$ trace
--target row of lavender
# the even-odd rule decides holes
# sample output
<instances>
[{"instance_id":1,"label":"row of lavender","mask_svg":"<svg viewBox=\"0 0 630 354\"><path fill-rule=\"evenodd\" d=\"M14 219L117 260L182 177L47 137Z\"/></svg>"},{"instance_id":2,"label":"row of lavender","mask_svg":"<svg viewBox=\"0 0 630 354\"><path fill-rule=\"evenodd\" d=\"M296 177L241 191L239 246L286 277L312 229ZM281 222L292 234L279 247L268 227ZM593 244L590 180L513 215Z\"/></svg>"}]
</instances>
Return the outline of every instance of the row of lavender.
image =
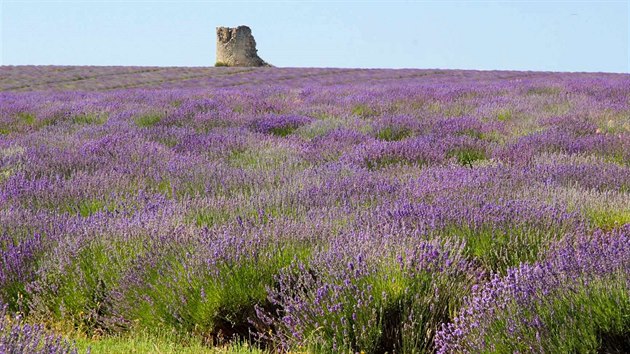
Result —
<instances>
[{"instance_id":1,"label":"row of lavender","mask_svg":"<svg viewBox=\"0 0 630 354\"><path fill-rule=\"evenodd\" d=\"M189 69L172 75L157 88L110 91L41 91L0 93L0 300L11 314L1 326L0 349L18 345L57 345L61 353L70 348L38 327L33 335L28 323L38 323L59 332L101 336L162 327L201 337L210 345L241 338L272 350L396 352L546 352L628 350L630 333L630 76L624 75L567 74L401 70L256 69L240 73L230 69L207 69L195 80ZM145 71L86 68L80 77L128 75L128 86L144 86L156 70ZM39 67L36 85L53 87L68 80ZM14 68L13 77L30 77L32 68ZM73 78L82 70L68 69Z\"/></svg>"}]
</instances>

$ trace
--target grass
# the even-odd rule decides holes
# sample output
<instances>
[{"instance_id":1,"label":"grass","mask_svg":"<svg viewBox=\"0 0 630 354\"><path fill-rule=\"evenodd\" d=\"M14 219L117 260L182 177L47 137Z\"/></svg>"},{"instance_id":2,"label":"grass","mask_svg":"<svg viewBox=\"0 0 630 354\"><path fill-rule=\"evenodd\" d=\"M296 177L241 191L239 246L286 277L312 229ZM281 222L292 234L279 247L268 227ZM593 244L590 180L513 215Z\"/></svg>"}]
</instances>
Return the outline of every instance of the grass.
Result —
<instances>
[{"instance_id":1,"label":"grass","mask_svg":"<svg viewBox=\"0 0 630 354\"><path fill-rule=\"evenodd\" d=\"M624 152L615 152L617 153L612 153L605 155L604 156L604 161L616 164L620 166L630 165L630 159L626 158L623 153Z\"/></svg>"},{"instance_id":2,"label":"grass","mask_svg":"<svg viewBox=\"0 0 630 354\"><path fill-rule=\"evenodd\" d=\"M115 203L111 202L106 202L105 200L92 198L76 200L72 199L65 202L51 202L46 205L49 209L72 214L76 214L82 217L88 217L102 211L112 211L116 209Z\"/></svg>"},{"instance_id":3,"label":"grass","mask_svg":"<svg viewBox=\"0 0 630 354\"><path fill-rule=\"evenodd\" d=\"M447 153L448 158L452 157L456 157L458 163L464 166L472 167L474 162L486 159L486 155L484 151L478 148L468 147L460 148L452 150Z\"/></svg>"},{"instance_id":4,"label":"grass","mask_svg":"<svg viewBox=\"0 0 630 354\"><path fill-rule=\"evenodd\" d=\"M228 222L232 217L229 211L219 209L209 208L199 208L194 210L184 218L188 223L193 224L199 227L206 227L210 228L218 225L222 225Z\"/></svg>"},{"instance_id":5,"label":"grass","mask_svg":"<svg viewBox=\"0 0 630 354\"><path fill-rule=\"evenodd\" d=\"M317 137L323 136L333 130L343 126L343 121L339 119L331 117L327 117L314 121L307 125L302 126L297 129L296 134L305 139L311 140Z\"/></svg>"},{"instance_id":6,"label":"grass","mask_svg":"<svg viewBox=\"0 0 630 354\"><path fill-rule=\"evenodd\" d=\"M289 135L294 132L297 128L292 126L280 126L282 127L278 127L270 129L270 133L277 136L284 137L285 137Z\"/></svg>"},{"instance_id":7,"label":"grass","mask_svg":"<svg viewBox=\"0 0 630 354\"><path fill-rule=\"evenodd\" d=\"M598 127L601 132L611 134L617 134L630 132L630 109L625 111L617 112L604 112L600 118L599 117Z\"/></svg>"},{"instance_id":8,"label":"grass","mask_svg":"<svg viewBox=\"0 0 630 354\"><path fill-rule=\"evenodd\" d=\"M217 67L226 67L230 66L228 64L223 62L217 61L214 66Z\"/></svg>"},{"instance_id":9,"label":"grass","mask_svg":"<svg viewBox=\"0 0 630 354\"><path fill-rule=\"evenodd\" d=\"M197 337L183 335L170 331L138 331L138 332L116 335L88 338L84 336L72 336L68 339L75 341L80 353L84 353L89 349L91 354L108 354L112 353L123 354L219 354L225 353L238 354L249 354L262 353L264 352L245 343L236 342L220 347L209 347L203 344L201 339Z\"/></svg>"},{"instance_id":10,"label":"grass","mask_svg":"<svg viewBox=\"0 0 630 354\"><path fill-rule=\"evenodd\" d=\"M78 124L91 125L89 124L101 125L105 123L108 119L107 115L103 114L98 114L94 113L92 114L83 114L75 116L72 117L72 121L74 124Z\"/></svg>"},{"instance_id":11,"label":"grass","mask_svg":"<svg viewBox=\"0 0 630 354\"><path fill-rule=\"evenodd\" d=\"M376 110L372 108L366 104L357 104L352 108L351 112L352 114L362 118L368 118L376 115L377 114Z\"/></svg>"},{"instance_id":12,"label":"grass","mask_svg":"<svg viewBox=\"0 0 630 354\"><path fill-rule=\"evenodd\" d=\"M87 217L92 215L97 212L102 211L105 207L105 203L100 200L93 199L91 200L86 200L81 202L78 206L78 213L83 217Z\"/></svg>"},{"instance_id":13,"label":"grass","mask_svg":"<svg viewBox=\"0 0 630 354\"><path fill-rule=\"evenodd\" d=\"M475 139L483 140L486 138L485 134L475 129L465 129L458 132L457 135L463 136L467 136L471 137Z\"/></svg>"},{"instance_id":14,"label":"grass","mask_svg":"<svg viewBox=\"0 0 630 354\"><path fill-rule=\"evenodd\" d=\"M15 171L17 168L9 166L7 167L0 168L0 182L3 182L11 177L15 172Z\"/></svg>"},{"instance_id":15,"label":"grass","mask_svg":"<svg viewBox=\"0 0 630 354\"><path fill-rule=\"evenodd\" d=\"M458 117L466 115L472 114L476 108L476 106L462 102L457 102L450 105L446 106L442 108L444 110L439 113L443 113L445 117Z\"/></svg>"},{"instance_id":16,"label":"grass","mask_svg":"<svg viewBox=\"0 0 630 354\"><path fill-rule=\"evenodd\" d=\"M37 125L37 121L35 115L31 113L24 112L20 112L15 115L15 120L5 122L0 125L0 135L6 135L17 132L21 132L30 127L34 127Z\"/></svg>"},{"instance_id":17,"label":"grass","mask_svg":"<svg viewBox=\"0 0 630 354\"><path fill-rule=\"evenodd\" d=\"M170 179L166 178L164 178L158 183L157 188L157 192L161 193L167 197L167 198L172 199L174 196L172 185Z\"/></svg>"},{"instance_id":18,"label":"grass","mask_svg":"<svg viewBox=\"0 0 630 354\"><path fill-rule=\"evenodd\" d=\"M587 210L586 214L591 223L596 227L605 230L611 230L615 228L618 228L627 224L630 224L630 210L601 209L593 209L591 210Z\"/></svg>"},{"instance_id":19,"label":"grass","mask_svg":"<svg viewBox=\"0 0 630 354\"><path fill-rule=\"evenodd\" d=\"M271 146L261 146L259 147L255 147L243 149L239 149L232 151L227 160L230 166L245 169L254 169L269 170L276 169L291 160L292 152L286 148Z\"/></svg>"},{"instance_id":20,"label":"grass","mask_svg":"<svg viewBox=\"0 0 630 354\"><path fill-rule=\"evenodd\" d=\"M156 113L152 113L150 114L146 114L138 117L134 120L136 125L141 128L144 128L151 127L157 124L161 121L163 117L161 114Z\"/></svg>"},{"instance_id":21,"label":"grass","mask_svg":"<svg viewBox=\"0 0 630 354\"><path fill-rule=\"evenodd\" d=\"M527 90L527 94L530 95L541 95L545 96L550 95L555 95L560 94L563 90L562 88L558 87L535 87Z\"/></svg>"},{"instance_id":22,"label":"grass","mask_svg":"<svg viewBox=\"0 0 630 354\"><path fill-rule=\"evenodd\" d=\"M412 164L414 162L399 156L391 155L387 155L376 159L366 159L365 162L366 167L370 170L375 170L395 165ZM423 161L417 161L418 164L423 164Z\"/></svg>"},{"instance_id":23,"label":"grass","mask_svg":"<svg viewBox=\"0 0 630 354\"><path fill-rule=\"evenodd\" d=\"M410 136L412 132L408 129L402 128L389 127L385 127L385 128L378 130L376 134L376 138L380 140L389 141L397 141L402 140Z\"/></svg>"},{"instance_id":24,"label":"grass","mask_svg":"<svg viewBox=\"0 0 630 354\"><path fill-rule=\"evenodd\" d=\"M563 101L565 102L555 103L547 103L543 104L542 110L552 115L564 115L568 114L571 110L571 106L569 102L567 101Z\"/></svg>"},{"instance_id":25,"label":"grass","mask_svg":"<svg viewBox=\"0 0 630 354\"><path fill-rule=\"evenodd\" d=\"M497 120L504 122L506 121L510 121L513 117L512 111L508 109L503 109L505 110L500 110L497 114Z\"/></svg>"},{"instance_id":26,"label":"grass","mask_svg":"<svg viewBox=\"0 0 630 354\"><path fill-rule=\"evenodd\" d=\"M11 131L19 132L23 130L24 127L31 127L37 129L47 126L56 124L62 117L58 115L45 118L38 120L35 114L26 112L21 112L16 114L16 122L15 126L10 127Z\"/></svg>"},{"instance_id":27,"label":"grass","mask_svg":"<svg viewBox=\"0 0 630 354\"><path fill-rule=\"evenodd\" d=\"M17 114L18 121L22 123L30 126L34 125L35 121L35 115L30 113L29 113L22 112Z\"/></svg>"},{"instance_id":28,"label":"grass","mask_svg":"<svg viewBox=\"0 0 630 354\"><path fill-rule=\"evenodd\" d=\"M510 267L517 266L523 262L536 262L539 253L549 245L562 232L555 230L541 230L537 228L515 225L507 230L495 229L490 226L482 226L475 228L453 225L441 231L445 236L450 237L457 241L465 240L465 253L486 269L490 271L503 273Z\"/></svg>"}]
</instances>

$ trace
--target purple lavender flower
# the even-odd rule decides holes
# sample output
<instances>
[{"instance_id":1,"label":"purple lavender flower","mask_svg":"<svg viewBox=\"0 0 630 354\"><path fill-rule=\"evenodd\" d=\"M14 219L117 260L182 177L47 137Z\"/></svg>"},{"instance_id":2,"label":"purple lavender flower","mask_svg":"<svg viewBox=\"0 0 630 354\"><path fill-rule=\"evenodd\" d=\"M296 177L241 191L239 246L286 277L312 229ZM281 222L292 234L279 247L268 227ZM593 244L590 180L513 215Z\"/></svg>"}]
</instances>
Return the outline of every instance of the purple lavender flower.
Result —
<instances>
[{"instance_id":1,"label":"purple lavender flower","mask_svg":"<svg viewBox=\"0 0 630 354\"><path fill-rule=\"evenodd\" d=\"M283 137L288 135L300 126L310 123L312 119L308 117L295 115L268 115L254 121L253 126L254 130L258 132L273 134Z\"/></svg>"},{"instance_id":2,"label":"purple lavender flower","mask_svg":"<svg viewBox=\"0 0 630 354\"><path fill-rule=\"evenodd\" d=\"M450 323L443 326L436 336L436 346L439 353L462 352L477 352L504 348L511 351L529 351L546 352L572 350L599 350L601 345L620 345L619 349L624 348L623 340L619 343L600 343L605 337L626 336L630 327L623 319L630 306L630 238L630 230L628 226L606 234L599 232L592 236L584 235L569 239L547 255L546 259L534 264L526 264L510 269L505 277L496 276L482 288L477 290L460 311L460 315ZM601 311L609 311L605 316Z\"/></svg>"}]
</instances>

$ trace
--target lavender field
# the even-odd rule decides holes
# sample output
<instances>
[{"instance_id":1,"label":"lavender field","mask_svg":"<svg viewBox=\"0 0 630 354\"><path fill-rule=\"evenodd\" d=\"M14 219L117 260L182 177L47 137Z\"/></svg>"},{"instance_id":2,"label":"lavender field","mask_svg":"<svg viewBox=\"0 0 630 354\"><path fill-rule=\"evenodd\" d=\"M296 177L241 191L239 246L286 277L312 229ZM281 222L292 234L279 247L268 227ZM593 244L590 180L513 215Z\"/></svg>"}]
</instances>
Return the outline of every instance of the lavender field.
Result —
<instances>
[{"instance_id":1,"label":"lavender field","mask_svg":"<svg viewBox=\"0 0 630 354\"><path fill-rule=\"evenodd\" d=\"M630 353L630 75L434 70L290 69L266 68L4 67L0 72L0 353L117 352L465 353Z\"/></svg>"}]
</instances>

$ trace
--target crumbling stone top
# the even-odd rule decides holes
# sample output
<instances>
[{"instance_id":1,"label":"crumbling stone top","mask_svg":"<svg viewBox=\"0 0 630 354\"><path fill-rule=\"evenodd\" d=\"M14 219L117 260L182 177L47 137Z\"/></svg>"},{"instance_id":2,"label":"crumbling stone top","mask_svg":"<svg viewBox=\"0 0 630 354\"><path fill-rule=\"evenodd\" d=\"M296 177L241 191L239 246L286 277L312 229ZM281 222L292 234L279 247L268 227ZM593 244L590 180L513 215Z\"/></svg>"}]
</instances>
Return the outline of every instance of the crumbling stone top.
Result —
<instances>
[{"instance_id":1,"label":"crumbling stone top","mask_svg":"<svg viewBox=\"0 0 630 354\"><path fill-rule=\"evenodd\" d=\"M217 39L216 62L216 66L253 66L257 67L264 66L271 66L258 56L256 47L256 43L249 27L244 25L233 28L227 27L216 27Z\"/></svg>"}]
</instances>

